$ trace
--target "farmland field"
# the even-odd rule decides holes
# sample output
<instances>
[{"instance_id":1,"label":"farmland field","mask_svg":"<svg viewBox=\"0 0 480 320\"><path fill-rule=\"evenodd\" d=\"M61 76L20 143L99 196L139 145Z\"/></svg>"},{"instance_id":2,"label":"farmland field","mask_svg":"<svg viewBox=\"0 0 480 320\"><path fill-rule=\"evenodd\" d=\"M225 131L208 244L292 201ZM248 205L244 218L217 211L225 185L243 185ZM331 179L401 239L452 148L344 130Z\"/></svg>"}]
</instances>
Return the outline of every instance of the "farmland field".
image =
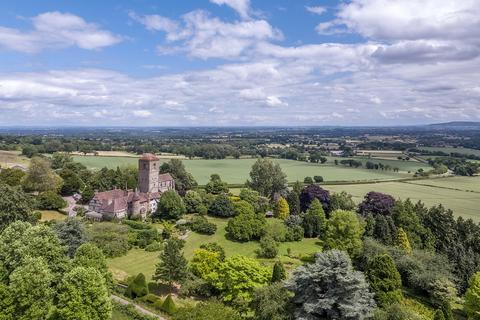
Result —
<instances>
[{"instance_id":1,"label":"farmland field","mask_svg":"<svg viewBox=\"0 0 480 320\"><path fill-rule=\"evenodd\" d=\"M203 235L193 232L190 233L186 240L184 250L185 258L192 259L194 249L199 248L201 244L211 242L216 242L222 246L225 250L226 255L229 256L238 254L250 257L255 257L255 250L258 246L258 242L253 241L244 243L234 242L227 239L225 235L225 227L227 223L228 219L213 218L209 217L208 219L217 225L217 232L213 235ZM155 266L158 262L159 252L147 252L142 249L132 249L124 256L108 260L109 267L112 271L114 275L135 275L141 272L145 274L146 277L149 281L155 270ZM321 249L316 238L310 239L306 238L299 242L289 242L280 244L278 257L287 265L298 265L300 261L296 259L292 259L286 256L287 248L291 248L291 254L294 255L310 254L320 251ZM269 259L260 259L265 262L270 264L275 260ZM274 221L269 218L269 222Z\"/></svg>"},{"instance_id":2,"label":"farmland field","mask_svg":"<svg viewBox=\"0 0 480 320\"><path fill-rule=\"evenodd\" d=\"M326 181L361 181L395 179L409 177L413 174L407 172L409 171L413 172L420 168L429 168L425 164L412 161L390 160L369 160L373 162L381 162L400 169L399 174L392 171L371 170L350 168L341 165L335 166L333 163L334 159L342 160L342 158L335 158L329 157L326 165L281 159L273 160L279 163L286 174L289 182L293 182L297 180L303 181L305 176L322 175ZM216 173L220 175L224 181L233 184L245 183L251 168L256 159L224 159L222 160L183 160L188 171L192 173L199 184L203 185L207 183L211 174ZM106 157L84 156L74 156L74 160L82 163L88 167L94 169L99 169L103 167L115 168L118 166L137 166L137 159L129 157ZM369 158L354 158L365 163ZM164 159L160 161L168 161Z\"/></svg>"},{"instance_id":3,"label":"farmland field","mask_svg":"<svg viewBox=\"0 0 480 320\"><path fill-rule=\"evenodd\" d=\"M3 167L10 167L16 164L22 165L24 166L28 166L30 160L26 157L21 155L22 154L18 151L6 151L0 150L0 166Z\"/></svg>"},{"instance_id":4,"label":"farmland field","mask_svg":"<svg viewBox=\"0 0 480 320\"><path fill-rule=\"evenodd\" d=\"M447 208L452 209L455 215L473 219L475 221L480 221L480 177L453 177L451 178L434 179L403 182L391 182L364 184L336 185L326 185L325 188L335 192L345 191L353 195L356 202L360 202L366 193L370 191L377 191L389 194L397 198L405 199L409 198L416 202L420 200L428 206L441 204Z\"/></svg>"}]
</instances>

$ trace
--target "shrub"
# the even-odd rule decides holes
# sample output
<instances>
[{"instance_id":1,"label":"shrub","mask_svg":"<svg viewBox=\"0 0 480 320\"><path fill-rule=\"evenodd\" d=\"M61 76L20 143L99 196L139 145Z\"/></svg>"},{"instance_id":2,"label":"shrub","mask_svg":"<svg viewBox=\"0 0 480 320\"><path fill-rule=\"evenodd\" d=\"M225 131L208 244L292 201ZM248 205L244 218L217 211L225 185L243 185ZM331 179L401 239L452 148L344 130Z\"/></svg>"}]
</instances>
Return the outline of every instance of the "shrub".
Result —
<instances>
[{"instance_id":1,"label":"shrub","mask_svg":"<svg viewBox=\"0 0 480 320\"><path fill-rule=\"evenodd\" d=\"M202 199L202 198L198 192L191 190L186 193L186 194L184 198L184 202L186 207L186 212L189 213L200 213L199 210L200 206L203 206Z\"/></svg>"},{"instance_id":2,"label":"shrub","mask_svg":"<svg viewBox=\"0 0 480 320\"><path fill-rule=\"evenodd\" d=\"M285 280L286 278L286 272L283 265L281 261L276 261L273 267L271 282L273 283Z\"/></svg>"},{"instance_id":3,"label":"shrub","mask_svg":"<svg viewBox=\"0 0 480 320\"><path fill-rule=\"evenodd\" d=\"M274 209L274 216L277 218L284 220L287 218L290 212L288 203L285 198L281 197L280 197L276 203Z\"/></svg>"},{"instance_id":4,"label":"shrub","mask_svg":"<svg viewBox=\"0 0 480 320\"><path fill-rule=\"evenodd\" d=\"M94 224L87 230L87 234L90 241L94 243L98 248L100 248L107 257L117 257L126 254L130 247L128 239L129 230L126 226L113 223L104 222Z\"/></svg>"},{"instance_id":5,"label":"shrub","mask_svg":"<svg viewBox=\"0 0 480 320\"><path fill-rule=\"evenodd\" d=\"M273 258L277 256L278 252L278 244L271 236L267 235L260 239L259 245L260 247L256 251L256 252L259 257L268 258Z\"/></svg>"},{"instance_id":6,"label":"shrub","mask_svg":"<svg viewBox=\"0 0 480 320\"><path fill-rule=\"evenodd\" d=\"M215 233L217 228L217 226L213 223L209 222L205 217L201 216L197 216L192 219L192 221L190 225L191 230L201 234L211 235Z\"/></svg>"},{"instance_id":7,"label":"shrub","mask_svg":"<svg viewBox=\"0 0 480 320\"><path fill-rule=\"evenodd\" d=\"M324 181L323 176L314 176L313 179L315 182L316 183L320 183Z\"/></svg>"},{"instance_id":8,"label":"shrub","mask_svg":"<svg viewBox=\"0 0 480 320\"><path fill-rule=\"evenodd\" d=\"M289 242L294 241L300 241L303 239L304 235L304 230L301 226L295 225L296 226L288 227L287 226L286 232L287 230L285 237L285 241Z\"/></svg>"},{"instance_id":9,"label":"shrub","mask_svg":"<svg viewBox=\"0 0 480 320\"><path fill-rule=\"evenodd\" d=\"M216 300L209 300L211 301L200 302L194 306L184 308L180 308L174 316L172 320L194 320L198 319L205 320L240 320L241 318L239 314L233 309Z\"/></svg>"},{"instance_id":10,"label":"shrub","mask_svg":"<svg viewBox=\"0 0 480 320\"><path fill-rule=\"evenodd\" d=\"M240 200L233 203L235 212L236 212L236 215L245 214L250 214L255 213L255 210L253 206L248 202L244 200Z\"/></svg>"},{"instance_id":11,"label":"shrub","mask_svg":"<svg viewBox=\"0 0 480 320\"><path fill-rule=\"evenodd\" d=\"M154 241L145 247L145 251L149 252L153 252L160 251L164 248L163 247L162 243L158 241Z\"/></svg>"},{"instance_id":12,"label":"shrub","mask_svg":"<svg viewBox=\"0 0 480 320\"><path fill-rule=\"evenodd\" d=\"M165 312L170 315L173 315L177 309L173 299L171 295L168 295L164 302L163 303L161 309Z\"/></svg>"},{"instance_id":13,"label":"shrub","mask_svg":"<svg viewBox=\"0 0 480 320\"><path fill-rule=\"evenodd\" d=\"M377 255L368 262L366 273L366 277L376 295L376 299L379 304L383 306L402 301L401 285L402 287L401 277L392 258L388 255Z\"/></svg>"},{"instance_id":14,"label":"shrub","mask_svg":"<svg viewBox=\"0 0 480 320\"><path fill-rule=\"evenodd\" d=\"M37 205L39 209L46 210L56 210L61 209L67 206L67 202L59 195L56 192L52 191L46 191L41 193L40 193L37 198Z\"/></svg>"},{"instance_id":15,"label":"shrub","mask_svg":"<svg viewBox=\"0 0 480 320\"><path fill-rule=\"evenodd\" d=\"M330 196L328 191L314 184L304 187L299 196L300 200L300 207L302 212L306 212L309 207L311 203L314 199L318 199L322 205L324 210L327 215L330 211Z\"/></svg>"},{"instance_id":16,"label":"shrub","mask_svg":"<svg viewBox=\"0 0 480 320\"><path fill-rule=\"evenodd\" d=\"M287 228L285 224L280 220L276 219L270 219L265 228L265 235L268 235L272 237L275 241L280 242L284 242L286 241L287 233Z\"/></svg>"},{"instance_id":17,"label":"shrub","mask_svg":"<svg viewBox=\"0 0 480 320\"><path fill-rule=\"evenodd\" d=\"M169 219L177 220L181 218L186 212L185 204L180 196L176 191L172 190L168 190L161 195L158 205L157 212L155 216L156 218Z\"/></svg>"},{"instance_id":18,"label":"shrub","mask_svg":"<svg viewBox=\"0 0 480 320\"><path fill-rule=\"evenodd\" d=\"M208 214L213 216L222 217L231 217L236 215L235 207L234 207L232 202L229 197L225 194L221 194L217 196L208 209Z\"/></svg>"},{"instance_id":19,"label":"shrub","mask_svg":"<svg viewBox=\"0 0 480 320\"><path fill-rule=\"evenodd\" d=\"M143 273L139 273L135 278L128 286L126 290L125 295L133 299L147 295L149 293L148 288L145 277Z\"/></svg>"},{"instance_id":20,"label":"shrub","mask_svg":"<svg viewBox=\"0 0 480 320\"><path fill-rule=\"evenodd\" d=\"M306 177L305 177L303 182L306 184L313 184L314 181L313 181L312 177L308 176Z\"/></svg>"},{"instance_id":21,"label":"shrub","mask_svg":"<svg viewBox=\"0 0 480 320\"><path fill-rule=\"evenodd\" d=\"M266 224L266 220L263 214L243 214L235 217L229 220L226 229L228 236L234 240L241 241L241 242L259 239L264 233L265 228Z\"/></svg>"}]
</instances>

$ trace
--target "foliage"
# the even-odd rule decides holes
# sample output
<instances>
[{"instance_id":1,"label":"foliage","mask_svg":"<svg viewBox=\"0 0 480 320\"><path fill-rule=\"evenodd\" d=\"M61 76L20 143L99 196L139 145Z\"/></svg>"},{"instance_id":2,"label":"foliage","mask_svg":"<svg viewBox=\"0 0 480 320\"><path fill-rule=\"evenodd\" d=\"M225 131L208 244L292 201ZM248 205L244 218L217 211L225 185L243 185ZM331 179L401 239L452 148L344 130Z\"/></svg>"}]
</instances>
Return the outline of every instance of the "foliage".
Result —
<instances>
[{"instance_id":1,"label":"foliage","mask_svg":"<svg viewBox=\"0 0 480 320\"><path fill-rule=\"evenodd\" d=\"M242 214L235 217L229 220L225 229L229 237L234 240L242 242L247 241L258 239L263 235L265 228L266 224L266 220L263 214L251 214Z\"/></svg>"},{"instance_id":2,"label":"foliage","mask_svg":"<svg viewBox=\"0 0 480 320\"><path fill-rule=\"evenodd\" d=\"M252 205L254 209L255 212L266 212L268 205L268 199L264 197L261 197L258 191L253 190L249 188L242 188L239 195L240 199L246 201Z\"/></svg>"},{"instance_id":3,"label":"foliage","mask_svg":"<svg viewBox=\"0 0 480 320\"><path fill-rule=\"evenodd\" d=\"M369 214L378 215L376 214L389 215L392 213L393 208L395 204L395 199L391 196L383 193L371 191L365 195L363 202L358 206L358 211L361 215L365 217Z\"/></svg>"},{"instance_id":4,"label":"foliage","mask_svg":"<svg viewBox=\"0 0 480 320\"><path fill-rule=\"evenodd\" d=\"M112 312L112 305L107 287L101 274L93 268L76 267L67 273L61 282L58 294L58 300L57 311L61 319L72 320L97 320L110 319Z\"/></svg>"},{"instance_id":5,"label":"foliage","mask_svg":"<svg viewBox=\"0 0 480 320\"><path fill-rule=\"evenodd\" d=\"M465 294L465 298L464 309L470 319L476 320L480 319L480 272L476 272L472 277L469 282L469 286Z\"/></svg>"},{"instance_id":6,"label":"foliage","mask_svg":"<svg viewBox=\"0 0 480 320\"><path fill-rule=\"evenodd\" d=\"M326 227L326 218L324 210L318 199L314 199L311 203L306 213L302 216L303 220L302 221L302 225L304 232L304 236L309 238L316 237L323 235Z\"/></svg>"},{"instance_id":7,"label":"foliage","mask_svg":"<svg viewBox=\"0 0 480 320\"><path fill-rule=\"evenodd\" d=\"M289 192L286 199L289 207L290 214L292 215L296 215L300 214L300 203L299 194L293 191L292 191L290 192Z\"/></svg>"},{"instance_id":8,"label":"foliage","mask_svg":"<svg viewBox=\"0 0 480 320\"><path fill-rule=\"evenodd\" d=\"M201 213L198 211L203 210L199 207L203 206L203 200L199 193L195 191L191 190L189 190L186 194L183 200L184 200L185 205L187 214L188 213Z\"/></svg>"},{"instance_id":9,"label":"foliage","mask_svg":"<svg viewBox=\"0 0 480 320\"><path fill-rule=\"evenodd\" d=\"M27 174L23 180L23 188L28 192L35 191L42 192L51 190L57 192L61 189L63 182L61 178L51 169L50 164L48 160L40 157L35 157L31 159L29 170Z\"/></svg>"},{"instance_id":10,"label":"foliage","mask_svg":"<svg viewBox=\"0 0 480 320\"><path fill-rule=\"evenodd\" d=\"M278 243L269 235L265 235L260 239L259 243L259 247L256 251L256 252L259 257L266 258L273 258L277 256L278 252Z\"/></svg>"},{"instance_id":11,"label":"foliage","mask_svg":"<svg viewBox=\"0 0 480 320\"><path fill-rule=\"evenodd\" d=\"M384 254L374 256L368 263L366 271L366 277L371 287L375 294L376 301L382 306L396 302L398 302L402 299L401 286L402 288L401 277L393 260L389 255Z\"/></svg>"},{"instance_id":12,"label":"foliage","mask_svg":"<svg viewBox=\"0 0 480 320\"><path fill-rule=\"evenodd\" d=\"M165 312L170 315L172 315L176 312L177 308L174 301L172 297L172 295L168 295L164 301L161 307L161 309Z\"/></svg>"},{"instance_id":13,"label":"foliage","mask_svg":"<svg viewBox=\"0 0 480 320\"><path fill-rule=\"evenodd\" d=\"M313 184L314 182L313 178L309 176L305 177L303 182L306 184Z\"/></svg>"},{"instance_id":14,"label":"foliage","mask_svg":"<svg viewBox=\"0 0 480 320\"><path fill-rule=\"evenodd\" d=\"M212 252L216 252L220 255L218 257L220 261L223 261L225 258L225 251L222 246L215 242L211 242L207 243L204 243L200 245L200 249L204 249L209 251Z\"/></svg>"},{"instance_id":15,"label":"foliage","mask_svg":"<svg viewBox=\"0 0 480 320\"><path fill-rule=\"evenodd\" d=\"M396 246L400 248L404 253L409 255L412 254L412 249L410 244L409 239L405 231L400 227L398 230L397 234L396 243L395 241Z\"/></svg>"},{"instance_id":16,"label":"foliage","mask_svg":"<svg viewBox=\"0 0 480 320\"><path fill-rule=\"evenodd\" d=\"M274 209L274 215L277 219L278 218L285 220L288 216L290 212L288 203L285 198L281 197L280 197L276 203Z\"/></svg>"},{"instance_id":17,"label":"foliage","mask_svg":"<svg viewBox=\"0 0 480 320\"><path fill-rule=\"evenodd\" d=\"M184 241L182 240L171 238L166 241L163 250L160 255L160 260L156 267L155 275L151 278L157 281L160 280L165 282L171 286L173 282L180 282L186 277L187 273L187 261L183 255L183 251Z\"/></svg>"},{"instance_id":18,"label":"foliage","mask_svg":"<svg viewBox=\"0 0 480 320\"><path fill-rule=\"evenodd\" d=\"M356 206L355 202L353 200L351 195L344 191L343 191L339 193L334 193L330 195L330 209L331 211L340 210L345 210L350 211L355 210Z\"/></svg>"},{"instance_id":19,"label":"foliage","mask_svg":"<svg viewBox=\"0 0 480 320\"><path fill-rule=\"evenodd\" d=\"M442 304L441 309L444 315L445 319L446 320L454 320L453 314L450 303L449 301L444 301Z\"/></svg>"},{"instance_id":20,"label":"foliage","mask_svg":"<svg viewBox=\"0 0 480 320\"><path fill-rule=\"evenodd\" d=\"M286 320L291 319L288 308L288 304L290 299L290 293L279 283L275 283L267 286L258 288L255 290L251 304L255 315L255 320Z\"/></svg>"},{"instance_id":21,"label":"foliage","mask_svg":"<svg viewBox=\"0 0 480 320\"><path fill-rule=\"evenodd\" d=\"M221 180L220 176L217 174L213 174L210 176L210 180L205 187L205 191L208 193L214 194L216 195L224 193L228 193L229 191L227 183Z\"/></svg>"},{"instance_id":22,"label":"foliage","mask_svg":"<svg viewBox=\"0 0 480 320\"><path fill-rule=\"evenodd\" d=\"M117 257L126 254L130 247L128 239L128 234L129 232L128 227L113 223L103 222L94 224L89 228L87 230L87 235L89 240L102 250L106 257Z\"/></svg>"},{"instance_id":23,"label":"foliage","mask_svg":"<svg viewBox=\"0 0 480 320\"><path fill-rule=\"evenodd\" d=\"M83 224L80 220L73 218L68 218L65 220L57 223L53 225L53 229L56 233L62 245L67 247L67 254L69 257L73 257L77 248L87 241L86 231Z\"/></svg>"},{"instance_id":24,"label":"foliage","mask_svg":"<svg viewBox=\"0 0 480 320\"><path fill-rule=\"evenodd\" d=\"M285 280L287 276L283 265L281 261L277 260L274 265L273 268L272 274L271 283L279 282Z\"/></svg>"},{"instance_id":25,"label":"foliage","mask_svg":"<svg viewBox=\"0 0 480 320\"><path fill-rule=\"evenodd\" d=\"M72 195L73 193L80 192L83 188L85 186L85 182L83 182L78 173L71 169L65 168L58 172L59 176L63 179L63 184L61 188L60 193L63 195Z\"/></svg>"},{"instance_id":26,"label":"foliage","mask_svg":"<svg viewBox=\"0 0 480 320\"><path fill-rule=\"evenodd\" d=\"M372 315L372 312L375 306L373 295L369 290L368 285L362 273L353 269L350 259L346 253L335 250L317 254L314 263L305 265L294 270L292 277L286 286L295 294L292 301L295 306L295 317L302 319L313 319L317 318L332 319L365 319Z\"/></svg>"},{"instance_id":27,"label":"foliage","mask_svg":"<svg viewBox=\"0 0 480 320\"><path fill-rule=\"evenodd\" d=\"M19 169L11 168L2 168L2 170L0 170L0 181L4 184L6 184L13 187L16 186L20 186L22 182L22 180L26 174L23 170Z\"/></svg>"},{"instance_id":28,"label":"foliage","mask_svg":"<svg viewBox=\"0 0 480 320\"><path fill-rule=\"evenodd\" d=\"M160 170L163 173L170 173L175 181L175 187L177 191L181 194L185 194L187 191L192 189L198 185L191 173L187 172L184 165L181 160L177 159L171 159L170 161L162 164Z\"/></svg>"},{"instance_id":29,"label":"foliage","mask_svg":"<svg viewBox=\"0 0 480 320\"><path fill-rule=\"evenodd\" d=\"M339 210L334 212L333 211L331 218L328 220L324 238L324 246L329 249L335 249L347 251L350 256L354 257L358 256L361 252L363 245L361 238L364 232L364 225L355 212Z\"/></svg>"},{"instance_id":30,"label":"foliage","mask_svg":"<svg viewBox=\"0 0 480 320\"><path fill-rule=\"evenodd\" d=\"M195 216L192 220L190 224L190 226L191 230L201 234L211 235L215 233L217 228L216 224L209 222L205 217L201 216Z\"/></svg>"},{"instance_id":31,"label":"foliage","mask_svg":"<svg viewBox=\"0 0 480 320\"><path fill-rule=\"evenodd\" d=\"M181 218L186 212L186 208L184 203L181 197L176 191L172 190L168 190L162 194L158 203L158 207L155 216L162 219L168 219L177 220Z\"/></svg>"},{"instance_id":32,"label":"foliage","mask_svg":"<svg viewBox=\"0 0 480 320\"><path fill-rule=\"evenodd\" d=\"M205 249L196 249L190 262L190 269L194 275L206 281L211 282L218 277L218 271L221 261L219 252L209 251Z\"/></svg>"},{"instance_id":33,"label":"foliage","mask_svg":"<svg viewBox=\"0 0 480 320\"><path fill-rule=\"evenodd\" d=\"M250 179L247 183L247 185L254 190L258 191L262 196L273 198L274 194L280 193L286 189L287 180L286 179L286 174L282 172L280 165L276 163L269 159L264 158L262 159L258 159L253 165L250 172Z\"/></svg>"},{"instance_id":34,"label":"foliage","mask_svg":"<svg viewBox=\"0 0 480 320\"><path fill-rule=\"evenodd\" d=\"M208 300L210 301L200 302L194 306L190 307L183 308L179 308L175 315L173 316L173 320L195 320L199 319L206 320L240 320L241 318L239 314L233 309L216 300Z\"/></svg>"},{"instance_id":35,"label":"foliage","mask_svg":"<svg viewBox=\"0 0 480 320\"><path fill-rule=\"evenodd\" d=\"M320 202L324 210L327 215L330 211L330 196L328 191L314 184L304 187L299 196L300 203L300 207L302 212L306 212L313 200L318 199Z\"/></svg>"},{"instance_id":36,"label":"foliage","mask_svg":"<svg viewBox=\"0 0 480 320\"><path fill-rule=\"evenodd\" d=\"M238 200L240 201L235 201L233 204L236 215L245 214L251 214L255 213L255 210L253 204L252 206L249 202L242 200Z\"/></svg>"},{"instance_id":37,"label":"foliage","mask_svg":"<svg viewBox=\"0 0 480 320\"><path fill-rule=\"evenodd\" d=\"M11 223L18 220L22 221L35 223L37 219L33 211L33 203L29 197L22 191L18 188L6 185L0 184L0 232L3 230Z\"/></svg>"},{"instance_id":38,"label":"foliage","mask_svg":"<svg viewBox=\"0 0 480 320\"><path fill-rule=\"evenodd\" d=\"M220 265L218 273L218 279L213 284L222 294L224 301L238 303L247 302L251 301L253 293L255 289L264 285L269 282L271 275L270 270L260 265L258 261L254 259L238 255L226 258L224 262Z\"/></svg>"},{"instance_id":39,"label":"foliage","mask_svg":"<svg viewBox=\"0 0 480 320\"><path fill-rule=\"evenodd\" d=\"M155 241L149 244L145 247L145 251L149 252L153 252L160 251L164 248L163 247L162 243L158 241Z\"/></svg>"},{"instance_id":40,"label":"foliage","mask_svg":"<svg viewBox=\"0 0 480 320\"><path fill-rule=\"evenodd\" d=\"M13 315L15 319L25 320L46 318L50 311L53 305L53 300L54 292L51 287L54 277L50 271L48 266L44 259L27 257L21 263L10 275L9 288L14 301L14 311Z\"/></svg>"},{"instance_id":41,"label":"foliage","mask_svg":"<svg viewBox=\"0 0 480 320\"><path fill-rule=\"evenodd\" d=\"M51 191L46 191L39 194L37 198L37 205L39 209L46 210L56 210L61 209L67 206L67 202L59 195L54 191L49 190Z\"/></svg>"},{"instance_id":42,"label":"foliage","mask_svg":"<svg viewBox=\"0 0 480 320\"><path fill-rule=\"evenodd\" d=\"M213 216L224 217L231 217L236 215L235 207L234 206L228 195L224 194L219 194L215 199L208 209L208 214Z\"/></svg>"},{"instance_id":43,"label":"foliage","mask_svg":"<svg viewBox=\"0 0 480 320\"><path fill-rule=\"evenodd\" d=\"M444 314L443 314L442 310L438 309L435 312L433 320L445 320Z\"/></svg>"},{"instance_id":44,"label":"foliage","mask_svg":"<svg viewBox=\"0 0 480 320\"><path fill-rule=\"evenodd\" d=\"M139 273L129 284L125 292L126 296L133 299L147 295L149 291L145 276L143 273Z\"/></svg>"},{"instance_id":45,"label":"foliage","mask_svg":"<svg viewBox=\"0 0 480 320\"><path fill-rule=\"evenodd\" d=\"M112 276L108 270L107 262L103 253L98 247L91 243L84 243L76 250L75 255L73 261L73 265L78 267L93 268L97 270L103 277L107 286L112 286L113 282Z\"/></svg>"},{"instance_id":46,"label":"foliage","mask_svg":"<svg viewBox=\"0 0 480 320\"><path fill-rule=\"evenodd\" d=\"M284 242L288 240L287 237L288 230L285 224L282 220L276 219L269 219L269 223L265 226L265 235L267 235L274 239L275 241L280 242Z\"/></svg>"},{"instance_id":47,"label":"foliage","mask_svg":"<svg viewBox=\"0 0 480 320\"><path fill-rule=\"evenodd\" d=\"M391 216L369 214L366 219L366 229L365 234L378 240L387 245L394 245L397 234L397 229L393 220Z\"/></svg>"}]
</instances>

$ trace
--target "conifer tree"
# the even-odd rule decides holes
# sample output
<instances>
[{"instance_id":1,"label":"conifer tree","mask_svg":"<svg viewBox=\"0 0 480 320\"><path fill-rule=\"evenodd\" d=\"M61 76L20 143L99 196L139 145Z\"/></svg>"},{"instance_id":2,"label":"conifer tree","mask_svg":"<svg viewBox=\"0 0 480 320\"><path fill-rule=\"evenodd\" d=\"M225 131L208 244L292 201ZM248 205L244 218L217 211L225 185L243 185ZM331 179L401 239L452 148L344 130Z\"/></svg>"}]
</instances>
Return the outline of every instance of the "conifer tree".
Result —
<instances>
[{"instance_id":1,"label":"conifer tree","mask_svg":"<svg viewBox=\"0 0 480 320\"><path fill-rule=\"evenodd\" d=\"M465 294L465 298L464 309L467 314L469 319L477 320L480 319L480 272L476 272L472 277L469 282L469 286Z\"/></svg>"},{"instance_id":2,"label":"conifer tree","mask_svg":"<svg viewBox=\"0 0 480 320\"><path fill-rule=\"evenodd\" d=\"M286 272L283 265L281 261L276 261L273 267L273 269L271 281L272 283L279 282L286 279Z\"/></svg>"},{"instance_id":3,"label":"conifer tree","mask_svg":"<svg viewBox=\"0 0 480 320\"><path fill-rule=\"evenodd\" d=\"M441 308L445 318L445 320L454 320L453 314L450 303L449 301L444 301Z\"/></svg>"},{"instance_id":4,"label":"conifer tree","mask_svg":"<svg viewBox=\"0 0 480 320\"><path fill-rule=\"evenodd\" d=\"M441 309L437 309L435 312L433 320L445 320L445 318L443 313Z\"/></svg>"},{"instance_id":5,"label":"conifer tree","mask_svg":"<svg viewBox=\"0 0 480 320\"><path fill-rule=\"evenodd\" d=\"M398 247L403 250L406 254L411 255L412 253L412 248L409 241L407 233L401 227L398 229L396 243L397 247Z\"/></svg>"},{"instance_id":6,"label":"conifer tree","mask_svg":"<svg viewBox=\"0 0 480 320\"><path fill-rule=\"evenodd\" d=\"M171 286L173 282L177 282L182 280L186 277L187 273L187 261L184 256L182 251L184 244L183 240L171 238L166 241L164 248L160 255L160 262L157 264L155 273L152 278L157 281L160 280L165 282Z\"/></svg>"},{"instance_id":7,"label":"conifer tree","mask_svg":"<svg viewBox=\"0 0 480 320\"><path fill-rule=\"evenodd\" d=\"M276 204L274 209L274 213L275 217L280 219L285 220L288 216L290 212L289 206L288 203L285 198L281 197L280 197Z\"/></svg>"}]
</instances>

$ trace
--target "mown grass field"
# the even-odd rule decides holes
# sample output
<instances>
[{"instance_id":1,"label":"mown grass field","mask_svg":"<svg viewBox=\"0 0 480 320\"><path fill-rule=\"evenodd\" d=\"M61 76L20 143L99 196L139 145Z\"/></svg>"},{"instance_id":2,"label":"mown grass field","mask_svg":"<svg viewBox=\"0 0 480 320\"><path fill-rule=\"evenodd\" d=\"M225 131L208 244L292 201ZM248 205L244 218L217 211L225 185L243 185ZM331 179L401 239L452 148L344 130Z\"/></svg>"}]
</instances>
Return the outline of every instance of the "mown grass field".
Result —
<instances>
[{"instance_id":1,"label":"mown grass field","mask_svg":"<svg viewBox=\"0 0 480 320\"><path fill-rule=\"evenodd\" d=\"M209 217L208 219L217 225L217 232L213 235L201 235L191 231L185 242L184 252L185 256L189 261L192 258L194 250L200 247L201 243L216 242L222 246L225 250L226 256L231 256L237 254L255 258L255 251L258 247L258 242L254 241L243 243L235 242L227 239L225 235L225 227L228 221L227 219L213 218ZM147 252L142 249L132 249L124 256L108 260L108 265L114 275L135 275L141 272L145 274L146 278L150 279L154 272L159 259L159 252ZM287 268L295 266L300 264L300 260L287 257L287 248L291 248L291 255L294 256L306 255L317 252L321 250L318 239L305 239L300 242L293 242L281 243L279 247L279 254L277 258L283 261ZM272 264L276 259L258 259L266 264ZM269 219L269 222L274 220Z\"/></svg>"},{"instance_id":2,"label":"mown grass field","mask_svg":"<svg viewBox=\"0 0 480 320\"><path fill-rule=\"evenodd\" d=\"M326 164L317 164L290 160L280 159L273 160L279 163L286 174L289 182L293 182L297 180L303 181L304 177L309 176L319 175L323 176L326 181L361 181L395 179L407 177L413 175L407 171L415 172L419 168L430 168L422 163L412 161L390 160L377 160L365 158L355 158L358 160L365 162L369 160L373 162L381 162L400 169L399 174L392 171L371 170L351 168L340 165L336 166L333 164L334 159L341 160L343 158L335 158L329 157ZM216 173L220 175L224 181L233 184L237 184L244 183L248 178L250 170L256 159L224 159L222 160L183 160L188 171L192 173L199 184L203 185L207 183L211 174ZM99 169L103 167L114 168L118 166L137 166L137 159L132 157L74 156L75 161L82 163L88 167L94 169ZM164 159L160 161L168 161Z\"/></svg>"},{"instance_id":3,"label":"mown grass field","mask_svg":"<svg viewBox=\"0 0 480 320\"><path fill-rule=\"evenodd\" d=\"M456 216L461 216L465 218L470 218L478 222L480 221L480 177L453 177L449 178L432 179L402 182L392 182L361 184L333 185L326 185L325 188L331 191L336 192L345 191L353 195L355 202L361 202L365 194L371 191L376 191L386 193L398 198L405 199L409 198L416 202L420 200L428 206L431 206L440 204L452 210Z\"/></svg>"},{"instance_id":4,"label":"mown grass field","mask_svg":"<svg viewBox=\"0 0 480 320\"><path fill-rule=\"evenodd\" d=\"M53 220L58 221L62 221L66 219L67 217L68 216L57 211L51 210L41 210L41 217L40 221L49 221Z\"/></svg>"}]
</instances>

